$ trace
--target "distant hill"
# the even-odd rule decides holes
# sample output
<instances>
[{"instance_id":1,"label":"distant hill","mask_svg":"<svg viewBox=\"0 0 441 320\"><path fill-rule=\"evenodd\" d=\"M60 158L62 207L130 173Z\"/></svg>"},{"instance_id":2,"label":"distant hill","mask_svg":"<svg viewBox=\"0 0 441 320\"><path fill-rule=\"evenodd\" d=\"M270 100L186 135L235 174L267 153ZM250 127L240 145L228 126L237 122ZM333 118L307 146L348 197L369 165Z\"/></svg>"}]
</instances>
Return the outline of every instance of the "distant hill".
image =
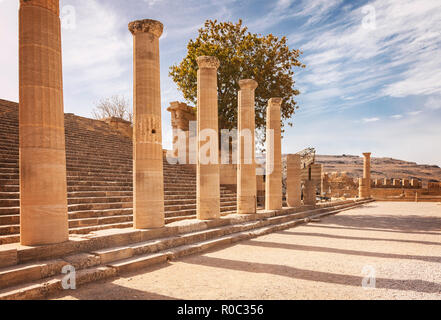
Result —
<instances>
[{"instance_id":1,"label":"distant hill","mask_svg":"<svg viewBox=\"0 0 441 320\"><path fill-rule=\"evenodd\" d=\"M371 167L371 173L372 179L383 178L393 178L418 179L422 180L425 185L429 180L437 181L441 181L441 167L434 165L419 164L391 158L372 158ZM349 176L354 178L361 177L363 173L363 157L348 155L332 156L334 155L316 155L316 162L324 165L324 172L347 172Z\"/></svg>"}]
</instances>

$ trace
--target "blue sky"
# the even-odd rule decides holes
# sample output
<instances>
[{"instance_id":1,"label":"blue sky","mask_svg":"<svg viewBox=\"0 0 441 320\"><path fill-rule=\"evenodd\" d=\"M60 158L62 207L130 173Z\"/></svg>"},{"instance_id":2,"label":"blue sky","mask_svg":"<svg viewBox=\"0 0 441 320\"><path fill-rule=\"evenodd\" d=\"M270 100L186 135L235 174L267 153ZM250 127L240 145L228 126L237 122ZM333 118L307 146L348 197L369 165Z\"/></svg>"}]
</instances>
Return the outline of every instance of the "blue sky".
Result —
<instances>
[{"instance_id":1,"label":"blue sky","mask_svg":"<svg viewBox=\"0 0 441 320\"><path fill-rule=\"evenodd\" d=\"M441 0L387 0L365 1L321 0L238 1L228 0L183 1L161 0L61 0L62 16L67 23L62 32L65 111L89 117L96 101L114 94L124 95L132 100L132 37L126 26L132 20L147 18L160 20L165 25L165 31L160 41L164 147L170 147L171 135L169 114L166 109L171 101L183 100L175 85L168 76L168 68L185 57L187 40L194 38L206 19L217 19L223 21L236 21L241 18L252 32L287 36L291 48L303 50L302 62L308 67L296 74L296 86L302 93L298 98L300 108L294 118L294 127L287 129L283 143L283 153L294 153L306 147L315 147L320 154L360 154L369 150L378 157L392 157L415 162L441 165ZM0 40L3 45L0 51L0 98L18 101L18 0L0 0Z\"/></svg>"}]
</instances>

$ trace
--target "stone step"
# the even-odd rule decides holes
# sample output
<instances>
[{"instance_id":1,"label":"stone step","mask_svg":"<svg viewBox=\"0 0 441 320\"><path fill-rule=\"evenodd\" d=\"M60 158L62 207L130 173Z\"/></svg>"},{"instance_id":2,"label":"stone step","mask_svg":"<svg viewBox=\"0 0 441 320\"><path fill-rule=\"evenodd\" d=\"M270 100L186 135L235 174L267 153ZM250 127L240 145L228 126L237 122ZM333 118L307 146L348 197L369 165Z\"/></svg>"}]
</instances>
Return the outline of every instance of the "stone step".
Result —
<instances>
[{"instance_id":1,"label":"stone step","mask_svg":"<svg viewBox=\"0 0 441 320\"><path fill-rule=\"evenodd\" d=\"M98 210L76 211L70 212L68 213L69 217L69 219L81 219L88 218L109 217L113 216L132 215L133 213L133 208L122 208L120 209L114 209Z\"/></svg>"},{"instance_id":2,"label":"stone step","mask_svg":"<svg viewBox=\"0 0 441 320\"><path fill-rule=\"evenodd\" d=\"M18 186L19 184L19 180L17 179L0 179L0 187L1 185L6 186L12 186L10 185L15 186L13 185Z\"/></svg>"},{"instance_id":3,"label":"stone step","mask_svg":"<svg viewBox=\"0 0 441 320\"><path fill-rule=\"evenodd\" d=\"M16 214L12 215L0 215L0 225L9 225L18 224L20 223L20 219L19 214Z\"/></svg>"},{"instance_id":4,"label":"stone step","mask_svg":"<svg viewBox=\"0 0 441 320\"><path fill-rule=\"evenodd\" d=\"M107 185L99 186L81 186L75 185L77 186L68 186L67 191L70 192L100 192L121 191L125 191L132 192L132 186L111 186Z\"/></svg>"},{"instance_id":5,"label":"stone step","mask_svg":"<svg viewBox=\"0 0 441 320\"><path fill-rule=\"evenodd\" d=\"M8 215L19 214L20 210L20 208L18 207L0 207L0 216L4 215Z\"/></svg>"},{"instance_id":6,"label":"stone step","mask_svg":"<svg viewBox=\"0 0 441 320\"><path fill-rule=\"evenodd\" d=\"M68 264L66 261L60 260L55 260L39 263L34 263L22 265L15 266L0 270L0 289L15 286L22 283L30 282L44 278L51 277L57 274L61 274L62 267Z\"/></svg>"},{"instance_id":7,"label":"stone step","mask_svg":"<svg viewBox=\"0 0 441 320\"><path fill-rule=\"evenodd\" d=\"M108 197L132 197L133 193L132 191L86 191L80 192L82 191L76 192L68 192L68 197L71 198L89 198ZM2 197L2 193L0 193L0 198ZM19 194L17 193L12 193L15 194Z\"/></svg>"},{"instance_id":8,"label":"stone step","mask_svg":"<svg viewBox=\"0 0 441 320\"><path fill-rule=\"evenodd\" d=\"M120 223L101 225L93 226L81 227L77 227L69 229L69 233L72 234L88 234L95 231L111 229L121 229L134 227L132 222L122 222L124 223Z\"/></svg>"},{"instance_id":9,"label":"stone step","mask_svg":"<svg viewBox=\"0 0 441 320\"><path fill-rule=\"evenodd\" d=\"M20 236L17 234L13 234L15 235L6 235L0 236L0 245L4 245L8 244L19 243L20 241Z\"/></svg>"},{"instance_id":10,"label":"stone step","mask_svg":"<svg viewBox=\"0 0 441 320\"><path fill-rule=\"evenodd\" d=\"M130 196L124 196L112 197L108 196L102 197L88 197L74 198L68 197L68 203L69 205L78 204L84 204L105 203L110 203L129 202L133 202L133 198L131 194ZM1 205L1 201L0 199L0 203Z\"/></svg>"},{"instance_id":11,"label":"stone step","mask_svg":"<svg viewBox=\"0 0 441 320\"><path fill-rule=\"evenodd\" d=\"M0 202L3 199L19 199L20 193L18 192L5 192L0 190Z\"/></svg>"},{"instance_id":12,"label":"stone step","mask_svg":"<svg viewBox=\"0 0 441 320\"><path fill-rule=\"evenodd\" d=\"M118 223L132 222L133 220L133 216L131 215L114 215L116 216L99 217L95 218L91 218L71 219L69 221L69 226L70 230L80 227L97 226L101 225L120 224Z\"/></svg>"},{"instance_id":13,"label":"stone step","mask_svg":"<svg viewBox=\"0 0 441 320\"><path fill-rule=\"evenodd\" d=\"M19 234L20 232L20 226L17 224L13 224L11 225L0 225L0 236L4 235L8 235Z\"/></svg>"},{"instance_id":14,"label":"stone step","mask_svg":"<svg viewBox=\"0 0 441 320\"><path fill-rule=\"evenodd\" d=\"M133 205L132 202L110 202L108 203L98 203L76 204L68 205L68 211L70 212L74 211L95 210L116 209L127 208L132 208Z\"/></svg>"},{"instance_id":15,"label":"stone step","mask_svg":"<svg viewBox=\"0 0 441 320\"><path fill-rule=\"evenodd\" d=\"M316 209L314 210L290 214L285 212L256 219L250 216L242 216L231 221L219 221L216 226L199 231L190 229L174 236L163 237L158 239L139 242L135 241L126 245L101 249L93 249L88 253L77 254L61 258L37 262L30 262L0 269L0 285L3 289L0 293L0 299L17 299L42 298L61 289L60 282L61 268L68 264L74 266L77 271L77 285L141 269L185 256L203 252L274 232L294 227L308 221L305 217L313 218L337 213L342 210L361 205L363 201L358 203L347 203L333 207Z\"/></svg>"}]
</instances>

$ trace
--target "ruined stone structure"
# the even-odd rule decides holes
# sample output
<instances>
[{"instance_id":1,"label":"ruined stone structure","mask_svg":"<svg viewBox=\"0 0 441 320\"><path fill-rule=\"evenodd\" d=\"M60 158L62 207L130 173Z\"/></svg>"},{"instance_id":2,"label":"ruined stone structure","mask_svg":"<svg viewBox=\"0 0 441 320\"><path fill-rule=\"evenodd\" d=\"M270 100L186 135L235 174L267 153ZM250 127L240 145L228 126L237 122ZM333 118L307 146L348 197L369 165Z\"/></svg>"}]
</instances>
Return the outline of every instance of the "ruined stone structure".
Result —
<instances>
[{"instance_id":1,"label":"ruined stone structure","mask_svg":"<svg viewBox=\"0 0 441 320\"><path fill-rule=\"evenodd\" d=\"M267 111L267 124L266 128L267 132L267 142L266 149L267 153L266 164L266 174L265 205L266 210L280 210L282 207L282 166L281 143L281 110L282 98L273 98L269 100Z\"/></svg>"},{"instance_id":2,"label":"ruined stone structure","mask_svg":"<svg viewBox=\"0 0 441 320\"><path fill-rule=\"evenodd\" d=\"M134 72L134 132L133 136L134 146L134 161L133 165L134 183L134 227L139 229L150 228L160 228L164 226L163 158L162 143L161 114L160 72L159 49L159 38L163 31L163 24L157 21L148 19L130 22L129 29L133 36L133 42L134 54L133 58Z\"/></svg>"},{"instance_id":3,"label":"ruined stone structure","mask_svg":"<svg viewBox=\"0 0 441 320\"><path fill-rule=\"evenodd\" d=\"M111 118L106 118L101 120L103 121L110 125L110 126L131 139L132 139L133 135L133 130L131 122L120 118L114 117L109 117Z\"/></svg>"},{"instance_id":4,"label":"ruined stone structure","mask_svg":"<svg viewBox=\"0 0 441 320\"><path fill-rule=\"evenodd\" d=\"M304 182L303 196L303 201L304 205L313 206L317 205L316 204L316 187L315 183L311 180L308 180Z\"/></svg>"},{"instance_id":5,"label":"ruined stone structure","mask_svg":"<svg viewBox=\"0 0 441 320\"><path fill-rule=\"evenodd\" d=\"M20 216L21 244L26 245L38 245L60 243L68 240L67 192L66 175L66 161L64 133L61 34L58 0L21 0L19 12L19 43L20 129Z\"/></svg>"},{"instance_id":6,"label":"ruined stone structure","mask_svg":"<svg viewBox=\"0 0 441 320\"><path fill-rule=\"evenodd\" d=\"M198 74L198 97L197 120L198 135L197 162L197 219L206 220L216 219L220 217L220 198L219 159L218 120L217 70L219 66L219 61L216 57L203 56L196 59L199 67Z\"/></svg>"},{"instance_id":7,"label":"ruined stone structure","mask_svg":"<svg viewBox=\"0 0 441 320\"><path fill-rule=\"evenodd\" d=\"M255 153L255 143L254 139L255 129L255 101L254 92L258 85L256 81L249 79L239 81L240 89L238 99L238 163L237 178L238 208L237 212L240 214L251 214L256 213L257 207L257 181L254 177L256 176Z\"/></svg>"},{"instance_id":8,"label":"ruined stone structure","mask_svg":"<svg viewBox=\"0 0 441 320\"><path fill-rule=\"evenodd\" d=\"M301 180L301 162L300 155L296 154L287 155L287 169L286 188L287 186L286 195L286 199L288 207L297 207L301 206L301 187L302 189Z\"/></svg>"},{"instance_id":9,"label":"ruined stone structure","mask_svg":"<svg viewBox=\"0 0 441 320\"><path fill-rule=\"evenodd\" d=\"M194 136L196 134L190 132L190 122L197 120L197 116L194 108L191 107L184 103L178 102L177 101L171 103L167 109L171 114L171 124L173 132L173 151L172 156L178 159L178 162L182 164L196 164L196 140ZM192 139L189 135L193 135Z\"/></svg>"},{"instance_id":10,"label":"ruined stone structure","mask_svg":"<svg viewBox=\"0 0 441 320\"><path fill-rule=\"evenodd\" d=\"M311 165L311 180L313 183L315 187L318 194L321 194L323 189L323 166L324 165L315 163Z\"/></svg>"},{"instance_id":11,"label":"ruined stone structure","mask_svg":"<svg viewBox=\"0 0 441 320\"><path fill-rule=\"evenodd\" d=\"M354 179L348 176L346 172L334 172L332 173L324 173L323 178L323 191L325 196L329 197L340 198L354 198L359 195L358 186Z\"/></svg>"},{"instance_id":12,"label":"ruined stone structure","mask_svg":"<svg viewBox=\"0 0 441 320\"><path fill-rule=\"evenodd\" d=\"M254 91L258 84L252 80L241 80L239 99L239 131L251 130L251 141L240 141L239 164L237 178L239 196L220 185L219 160L217 87L218 58L204 56L198 58L198 89L196 171L187 165L167 163L162 145L159 42L163 27L159 21L146 19L131 22L128 27L133 36L134 94L134 125L112 117L101 121L63 113L59 0L20 0L20 105L0 100L0 246L0 263L0 299L28 299L39 298L61 289L63 266L74 266L77 285L106 278L206 250L222 244L228 244L271 232L286 229L304 222L306 217L327 215L339 209L351 208L365 202L344 201L333 204L320 204L318 212L300 204L300 169L298 155L290 163L288 202L296 209L282 209L281 98L270 99L268 107L268 135L274 139L267 146L266 210L256 211L257 193L262 191L262 180L256 177L254 158ZM194 118L189 107L174 103L169 109L172 113L173 128L189 133L187 122ZM310 180L307 188L314 201L306 199L305 204L315 204L315 187ZM222 214L238 213L248 214L247 219L234 214L219 220ZM245 153L245 144L252 144L251 153ZM17 244L20 235L24 246ZM192 140L187 134L184 140ZM77 235L69 239L69 233ZM186 157L192 154L186 150Z\"/></svg>"}]
</instances>

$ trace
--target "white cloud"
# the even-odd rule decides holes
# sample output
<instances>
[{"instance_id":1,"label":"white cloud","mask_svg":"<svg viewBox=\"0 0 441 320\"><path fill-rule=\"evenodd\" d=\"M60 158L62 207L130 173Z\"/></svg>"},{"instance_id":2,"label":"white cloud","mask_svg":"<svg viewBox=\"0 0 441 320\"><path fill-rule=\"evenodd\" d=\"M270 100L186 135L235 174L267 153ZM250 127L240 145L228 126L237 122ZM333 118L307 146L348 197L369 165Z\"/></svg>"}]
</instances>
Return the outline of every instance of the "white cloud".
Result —
<instances>
[{"instance_id":1,"label":"white cloud","mask_svg":"<svg viewBox=\"0 0 441 320\"><path fill-rule=\"evenodd\" d=\"M418 1L408 0L377 0L368 3L376 10L376 30L372 31L362 28L363 13L362 8L348 8L345 14L339 14L329 23L318 27L306 25L297 30L291 42L296 44L305 53L303 57L307 66L306 70L300 73L300 78L297 83L304 86L333 88L335 92L341 92L343 97L356 97L351 104L360 104L382 96L397 97L405 97L413 95L441 95L441 25L439 18L441 14L441 7L438 0L422 0ZM325 6L318 16L329 15L333 8ZM317 101L312 107L320 108L321 102ZM308 8L302 8L300 12L309 12ZM316 90L309 90L310 95ZM308 37L298 36L299 33Z\"/></svg>"},{"instance_id":2,"label":"white cloud","mask_svg":"<svg viewBox=\"0 0 441 320\"><path fill-rule=\"evenodd\" d=\"M364 117L363 122L368 123L380 121L380 118L376 117L372 117L374 118L365 118Z\"/></svg>"},{"instance_id":3,"label":"white cloud","mask_svg":"<svg viewBox=\"0 0 441 320\"><path fill-rule=\"evenodd\" d=\"M403 117L403 115L399 114L395 115L392 115L391 118L394 119L399 120L397 119L402 119Z\"/></svg>"},{"instance_id":4,"label":"white cloud","mask_svg":"<svg viewBox=\"0 0 441 320\"><path fill-rule=\"evenodd\" d=\"M0 37L2 45L0 52L0 64L1 68L0 77L0 98L14 101L18 101L18 31L18 13L19 1L8 0L10 1L2 1L0 5L1 6L0 13Z\"/></svg>"},{"instance_id":5,"label":"white cloud","mask_svg":"<svg viewBox=\"0 0 441 320\"><path fill-rule=\"evenodd\" d=\"M416 116L422 113L422 111L421 110L417 110L419 111L408 112L408 115L412 116Z\"/></svg>"},{"instance_id":6,"label":"white cloud","mask_svg":"<svg viewBox=\"0 0 441 320\"><path fill-rule=\"evenodd\" d=\"M428 98L425 104L425 107L432 110L437 110L441 109L441 96L436 96Z\"/></svg>"}]
</instances>

